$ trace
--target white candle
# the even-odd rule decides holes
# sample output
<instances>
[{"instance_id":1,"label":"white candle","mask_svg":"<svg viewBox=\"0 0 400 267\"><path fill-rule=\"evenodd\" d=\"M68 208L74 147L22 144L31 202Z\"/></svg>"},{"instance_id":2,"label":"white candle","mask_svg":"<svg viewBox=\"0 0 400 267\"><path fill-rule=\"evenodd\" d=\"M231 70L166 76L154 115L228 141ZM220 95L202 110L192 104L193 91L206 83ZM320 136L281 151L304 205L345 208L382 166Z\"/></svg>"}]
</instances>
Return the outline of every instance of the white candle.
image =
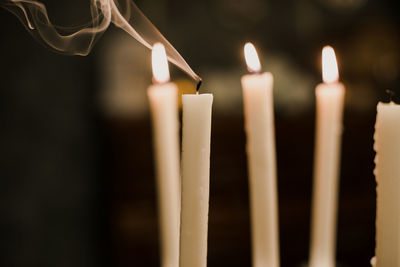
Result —
<instances>
[{"instance_id":1,"label":"white candle","mask_svg":"<svg viewBox=\"0 0 400 267\"><path fill-rule=\"evenodd\" d=\"M211 114L213 94L201 94L199 95L182 95L183 113L182 152L182 195L181 218L180 247L180 267L206 267L207 263L207 242L209 197L210 148L211 122Z\"/></svg>"},{"instance_id":2,"label":"white candle","mask_svg":"<svg viewBox=\"0 0 400 267\"><path fill-rule=\"evenodd\" d=\"M177 96L178 93L175 84L169 82L169 75L168 64L164 48L162 44L155 44L152 53L153 79L155 84L148 88L148 95L152 117L154 146L157 180L158 202L159 221L161 245L161 263L163 267L177 267L179 264L179 234L180 212L180 175L179 152L179 130Z\"/></svg>"},{"instance_id":3,"label":"white candle","mask_svg":"<svg viewBox=\"0 0 400 267\"><path fill-rule=\"evenodd\" d=\"M245 75L242 77L245 123L245 127L247 139L247 152L249 177L252 247L252 254L253 266L260 267L279 267L279 247L277 193L276 168L273 98L273 75L267 73ZM249 71L258 73L262 69L255 49L252 44L248 43L245 46L245 56Z\"/></svg>"},{"instance_id":4,"label":"white candle","mask_svg":"<svg viewBox=\"0 0 400 267\"><path fill-rule=\"evenodd\" d=\"M376 267L389 267L400 266L400 170L400 106L392 102L388 104L380 102L377 106L377 114L374 137L375 141L374 148L376 152L375 162L376 166L374 173L376 177L377 187L377 206L376 229L376 248L375 252L376 258Z\"/></svg>"},{"instance_id":5,"label":"white candle","mask_svg":"<svg viewBox=\"0 0 400 267\"><path fill-rule=\"evenodd\" d=\"M343 85L338 82L338 71L335 54L332 47L324 47L322 54L322 63L323 79L324 83L318 85L316 89L316 135L314 161L314 179L313 190L311 230L310 267L335 267L336 238L337 210L340 161L342 126L342 117L345 91Z\"/></svg>"}]
</instances>

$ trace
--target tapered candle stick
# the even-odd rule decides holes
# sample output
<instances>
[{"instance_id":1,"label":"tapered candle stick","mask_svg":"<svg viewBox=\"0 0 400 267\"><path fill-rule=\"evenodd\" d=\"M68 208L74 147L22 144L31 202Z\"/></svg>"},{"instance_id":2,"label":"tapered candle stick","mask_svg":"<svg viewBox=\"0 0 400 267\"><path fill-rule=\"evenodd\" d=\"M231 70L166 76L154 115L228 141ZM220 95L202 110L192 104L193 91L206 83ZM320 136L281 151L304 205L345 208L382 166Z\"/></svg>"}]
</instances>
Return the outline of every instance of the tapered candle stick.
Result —
<instances>
[{"instance_id":1,"label":"tapered candle stick","mask_svg":"<svg viewBox=\"0 0 400 267\"><path fill-rule=\"evenodd\" d=\"M253 266L258 267L279 267L279 245L277 196L276 163L273 97L273 78L270 72L260 73L261 69L261 65L256 51L254 47L250 42L245 45L245 56L249 71L253 73L242 77L243 98L244 104L245 126L247 141L247 153L249 176L249 187L251 222L252 256Z\"/></svg>"},{"instance_id":2,"label":"tapered candle stick","mask_svg":"<svg viewBox=\"0 0 400 267\"><path fill-rule=\"evenodd\" d=\"M152 52L153 80L155 84L148 88L148 95L152 117L154 147L156 168L158 205L160 235L161 265L164 267L177 267L179 263L179 234L180 212L180 174L179 151L179 131L177 95L177 88L174 83L169 82L169 75L168 64L164 48L161 44L155 44Z\"/></svg>"},{"instance_id":3,"label":"tapered candle stick","mask_svg":"<svg viewBox=\"0 0 400 267\"><path fill-rule=\"evenodd\" d=\"M213 98L213 94L192 94L192 95L182 95L183 115L182 146L182 198L180 244L180 267L206 267L207 263L207 244L209 199L210 169L210 149L211 127L211 113Z\"/></svg>"},{"instance_id":4,"label":"tapered candle stick","mask_svg":"<svg viewBox=\"0 0 400 267\"><path fill-rule=\"evenodd\" d=\"M400 266L400 171L400 105L393 102L385 103L380 102L377 106L377 114L374 139L375 139L374 149L376 153L375 161L376 167L374 172L377 184L377 200L376 231L376 260L375 267L385 267Z\"/></svg>"},{"instance_id":5,"label":"tapered candle stick","mask_svg":"<svg viewBox=\"0 0 400 267\"><path fill-rule=\"evenodd\" d=\"M309 267L335 267L336 235L337 213L338 191L340 163L341 140L342 130L342 117L345 91L343 85L338 82L338 70L334 50L330 47L324 47L322 53L322 63L323 79L324 83L318 85L316 89L316 135L314 161L314 176L312 206L311 239L310 258Z\"/></svg>"}]
</instances>

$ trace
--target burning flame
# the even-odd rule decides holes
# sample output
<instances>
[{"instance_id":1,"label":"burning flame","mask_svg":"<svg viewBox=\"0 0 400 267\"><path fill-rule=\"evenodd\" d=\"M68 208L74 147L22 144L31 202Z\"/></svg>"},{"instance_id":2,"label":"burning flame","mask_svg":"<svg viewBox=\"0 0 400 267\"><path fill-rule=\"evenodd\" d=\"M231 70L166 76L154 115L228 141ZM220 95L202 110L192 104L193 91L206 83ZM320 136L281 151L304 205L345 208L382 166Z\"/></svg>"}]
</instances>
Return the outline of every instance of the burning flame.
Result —
<instances>
[{"instance_id":1,"label":"burning flame","mask_svg":"<svg viewBox=\"0 0 400 267\"><path fill-rule=\"evenodd\" d=\"M322 71L323 81L326 83L333 83L338 82L339 76L338 72L338 68L335 54L334 49L330 46L325 46L322 51Z\"/></svg>"},{"instance_id":2,"label":"burning flame","mask_svg":"<svg viewBox=\"0 0 400 267\"><path fill-rule=\"evenodd\" d=\"M244 47L244 51L246 63L248 68L249 72L260 72L261 70L261 65L258 56L257 52L253 44L249 42L247 42Z\"/></svg>"},{"instance_id":3,"label":"burning flame","mask_svg":"<svg viewBox=\"0 0 400 267\"><path fill-rule=\"evenodd\" d=\"M90 0L91 21L81 26L72 28L68 27L61 27L53 25L49 18L46 7L43 3L37 0L0 0L0 5L16 15L31 34L51 48L62 53L86 56L99 38L107 29L111 23L121 28L138 41L151 50L153 45L158 42L163 44L169 61L180 68L197 81L202 80L190 67L183 58L141 11L132 0ZM65 31L67 28L72 30Z\"/></svg>"},{"instance_id":4,"label":"burning flame","mask_svg":"<svg viewBox=\"0 0 400 267\"><path fill-rule=\"evenodd\" d=\"M169 81L170 80L170 76L169 72L168 63L164 46L160 43L156 43L153 47L152 52L152 68L154 81L158 83L165 83Z\"/></svg>"}]
</instances>

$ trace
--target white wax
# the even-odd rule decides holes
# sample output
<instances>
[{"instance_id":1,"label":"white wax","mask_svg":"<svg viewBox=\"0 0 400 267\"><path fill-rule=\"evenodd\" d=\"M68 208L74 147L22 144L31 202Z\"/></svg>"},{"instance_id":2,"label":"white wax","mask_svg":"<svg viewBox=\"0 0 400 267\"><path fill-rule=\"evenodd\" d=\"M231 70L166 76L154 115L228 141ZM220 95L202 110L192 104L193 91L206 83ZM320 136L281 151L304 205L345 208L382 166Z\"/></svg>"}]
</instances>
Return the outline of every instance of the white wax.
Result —
<instances>
[{"instance_id":1,"label":"white wax","mask_svg":"<svg viewBox=\"0 0 400 267\"><path fill-rule=\"evenodd\" d=\"M276 167L273 98L273 76L269 73L257 74L246 75L242 77L245 123L245 127L247 138L247 152L249 176L250 203L251 219L252 249L252 254L253 266L258 267L279 267L279 245L278 222L277 195Z\"/></svg>"},{"instance_id":2,"label":"white wax","mask_svg":"<svg viewBox=\"0 0 400 267\"><path fill-rule=\"evenodd\" d=\"M335 267L336 239L337 209L340 162L341 138L343 127L342 118L345 92L344 87L341 83L324 83L317 86L316 91L316 135L314 161L314 177L312 207L311 238L310 258L309 267Z\"/></svg>"},{"instance_id":3,"label":"white wax","mask_svg":"<svg viewBox=\"0 0 400 267\"><path fill-rule=\"evenodd\" d=\"M400 105L392 103L379 103L377 106L377 116L375 128L375 141L374 148L376 152L375 162L376 166L374 173L376 177L377 187L377 206L376 229L376 267L395 267L400 266Z\"/></svg>"},{"instance_id":4,"label":"white wax","mask_svg":"<svg viewBox=\"0 0 400 267\"><path fill-rule=\"evenodd\" d=\"M213 98L212 94L193 95L182 95L183 115L182 152L182 195L181 218L180 247L180 267L206 267L207 263L207 241L208 221L209 199L210 148L211 124L211 113Z\"/></svg>"},{"instance_id":5,"label":"white wax","mask_svg":"<svg viewBox=\"0 0 400 267\"><path fill-rule=\"evenodd\" d=\"M157 178L158 204L160 234L161 244L161 263L163 267L177 267L179 264L179 236L180 214L180 178L179 145L179 129L177 95L177 87L172 83L153 85L148 88L148 96L150 103L152 117L154 146Z\"/></svg>"}]
</instances>

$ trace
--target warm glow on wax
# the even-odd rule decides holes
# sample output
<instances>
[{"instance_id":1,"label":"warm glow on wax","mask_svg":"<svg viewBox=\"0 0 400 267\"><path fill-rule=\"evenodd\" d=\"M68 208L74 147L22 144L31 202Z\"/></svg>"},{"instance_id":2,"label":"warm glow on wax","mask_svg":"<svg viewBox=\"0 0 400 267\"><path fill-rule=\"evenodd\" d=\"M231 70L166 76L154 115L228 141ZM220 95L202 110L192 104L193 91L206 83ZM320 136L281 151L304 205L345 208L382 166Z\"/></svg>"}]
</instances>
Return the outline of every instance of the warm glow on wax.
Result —
<instances>
[{"instance_id":1,"label":"warm glow on wax","mask_svg":"<svg viewBox=\"0 0 400 267\"><path fill-rule=\"evenodd\" d=\"M341 138L343 130L343 113L345 94L345 88L339 81L338 69L334 49L329 46L325 46L322 51L322 69L323 83L319 84L315 89L316 99L316 133L315 138L313 188L312 213L309 263L308 267L336 267L336 247L337 225L337 218L339 191L341 151Z\"/></svg>"},{"instance_id":2,"label":"warm glow on wax","mask_svg":"<svg viewBox=\"0 0 400 267\"><path fill-rule=\"evenodd\" d=\"M325 46L322 51L322 71L323 81L326 83L333 83L337 82L339 78L338 69L336 58L334 50L331 46Z\"/></svg>"},{"instance_id":3,"label":"warm glow on wax","mask_svg":"<svg viewBox=\"0 0 400 267\"><path fill-rule=\"evenodd\" d=\"M250 207L251 225L252 257L253 266L258 267L279 267L279 237L277 195L276 162L273 92L273 75L268 72L261 72L261 64L255 48L252 43L248 42L244 47L245 60L250 74L243 75L241 80L242 84L242 88L246 137Z\"/></svg>"},{"instance_id":4,"label":"warm glow on wax","mask_svg":"<svg viewBox=\"0 0 400 267\"><path fill-rule=\"evenodd\" d=\"M250 72L260 72L261 70L261 66L257 52L253 44L249 42L247 42L244 47L244 51L246 63Z\"/></svg>"},{"instance_id":5,"label":"warm glow on wax","mask_svg":"<svg viewBox=\"0 0 400 267\"><path fill-rule=\"evenodd\" d=\"M152 52L152 67L154 82L159 83L165 83L169 81L170 80L170 76L169 72L168 63L164 46L160 43L156 43L153 47Z\"/></svg>"}]
</instances>

